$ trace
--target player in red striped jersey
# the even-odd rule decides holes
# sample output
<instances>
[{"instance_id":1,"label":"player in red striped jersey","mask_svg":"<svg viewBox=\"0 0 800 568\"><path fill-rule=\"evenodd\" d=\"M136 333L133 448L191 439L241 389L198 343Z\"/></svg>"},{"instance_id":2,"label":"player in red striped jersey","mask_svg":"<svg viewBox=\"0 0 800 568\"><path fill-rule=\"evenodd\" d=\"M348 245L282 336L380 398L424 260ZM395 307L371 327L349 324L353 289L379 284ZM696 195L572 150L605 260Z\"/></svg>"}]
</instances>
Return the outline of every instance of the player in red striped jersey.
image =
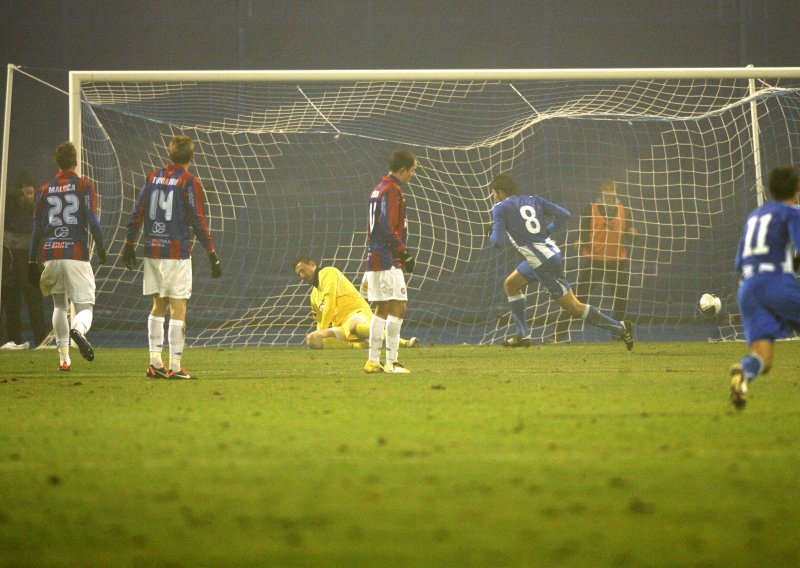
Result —
<instances>
[{"instance_id":1,"label":"player in red striped jersey","mask_svg":"<svg viewBox=\"0 0 800 568\"><path fill-rule=\"evenodd\" d=\"M94 351L86 336L92 325L95 296L95 278L89 259L89 233L93 237L100 263L105 262L107 257L97 213L97 197L91 181L76 174L77 154L72 142L63 142L55 151L55 160L60 169L56 176L40 187L34 210L34 221L29 258L29 279L31 284L39 286L44 296L52 295L54 304L52 320L60 358L59 371L70 371L69 340L74 340L84 358L90 361L94 359ZM69 301L74 304L76 313L70 329L67 313ZM40 256L44 261L44 270L39 273L38 260Z\"/></svg>"},{"instance_id":2,"label":"player in red striped jersey","mask_svg":"<svg viewBox=\"0 0 800 568\"><path fill-rule=\"evenodd\" d=\"M364 279L368 292L368 300L376 303L375 314L370 323L369 358L364 367L364 372L410 373L407 369L397 362L400 339L400 330L407 307L407 291L403 271L411 273L415 263L414 258L406 249L407 229L405 201L400 184L408 183L415 174L417 161L413 153L407 150L396 150L389 158L389 171L371 193L369 203L368 254ZM386 364L382 367L380 360L384 334L386 339Z\"/></svg>"},{"instance_id":3,"label":"player in red striped jersey","mask_svg":"<svg viewBox=\"0 0 800 568\"><path fill-rule=\"evenodd\" d=\"M180 135L172 138L168 148L169 157L172 163L151 172L141 190L127 228L127 235L123 251L123 261L128 269L133 269L136 260L135 245L140 228L144 227L144 263L143 294L151 296L153 302L148 321L150 363L146 375L151 378L186 379L197 378L180 366L185 340L185 321L187 304L192 288L192 266L191 261L192 231L208 253L213 278L221 276L221 266L206 221L204 208L205 196L201 181L187 170L194 159L194 143L188 136ZM169 368L165 367L162 357L165 317L169 307L170 319L168 335L170 352Z\"/></svg>"}]
</instances>

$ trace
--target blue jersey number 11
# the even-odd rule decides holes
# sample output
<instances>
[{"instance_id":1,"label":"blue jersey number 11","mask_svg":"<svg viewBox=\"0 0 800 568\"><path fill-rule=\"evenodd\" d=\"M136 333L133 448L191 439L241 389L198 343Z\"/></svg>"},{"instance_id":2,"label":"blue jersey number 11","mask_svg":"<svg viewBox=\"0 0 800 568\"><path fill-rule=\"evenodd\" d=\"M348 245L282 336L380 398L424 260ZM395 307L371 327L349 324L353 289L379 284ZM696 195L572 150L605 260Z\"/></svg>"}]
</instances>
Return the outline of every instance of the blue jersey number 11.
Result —
<instances>
[{"instance_id":1,"label":"blue jersey number 11","mask_svg":"<svg viewBox=\"0 0 800 568\"><path fill-rule=\"evenodd\" d=\"M772 218L772 214L767 214L757 217L752 217L748 219L742 255L742 258L747 258L754 255L765 255L769 253L769 247L766 243L766 238L768 231L769 224ZM758 229L756 235L756 227L758 224ZM753 242L754 238L755 233L755 243Z\"/></svg>"}]
</instances>

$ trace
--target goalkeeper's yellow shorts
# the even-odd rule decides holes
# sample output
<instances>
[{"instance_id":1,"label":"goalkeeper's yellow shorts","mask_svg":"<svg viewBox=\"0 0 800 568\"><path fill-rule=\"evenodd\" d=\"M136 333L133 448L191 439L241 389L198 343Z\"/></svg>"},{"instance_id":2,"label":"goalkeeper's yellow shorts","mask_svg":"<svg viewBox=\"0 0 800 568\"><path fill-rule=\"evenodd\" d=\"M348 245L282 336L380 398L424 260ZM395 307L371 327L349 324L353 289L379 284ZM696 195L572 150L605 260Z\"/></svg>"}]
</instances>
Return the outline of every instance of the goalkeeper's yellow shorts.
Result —
<instances>
[{"instance_id":1,"label":"goalkeeper's yellow shorts","mask_svg":"<svg viewBox=\"0 0 800 568\"><path fill-rule=\"evenodd\" d=\"M372 312L366 308L361 310L358 310L350 314L342 325L337 329L341 332L343 340L350 341L356 341L367 338L357 336L355 332L357 324L362 323L369 324L372 318Z\"/></svg>"}]
</instances>

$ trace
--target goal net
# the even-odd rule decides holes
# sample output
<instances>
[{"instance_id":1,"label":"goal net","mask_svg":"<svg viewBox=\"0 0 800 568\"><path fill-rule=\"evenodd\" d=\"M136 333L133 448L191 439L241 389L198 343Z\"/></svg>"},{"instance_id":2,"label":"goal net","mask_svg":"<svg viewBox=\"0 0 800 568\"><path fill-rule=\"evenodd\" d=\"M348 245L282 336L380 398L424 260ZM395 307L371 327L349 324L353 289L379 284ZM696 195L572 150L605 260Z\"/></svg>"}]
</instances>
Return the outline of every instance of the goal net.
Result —
<instances>
[{"instance_id":1,"label":"goal net","mask_svg":"<svg viewBox=\"0 0 800 568\"><path fill-rule=\"evenodd\" d=\"M144 344L149 301L141 295L141 272L125 270L119 256L130 212L148 171L167 162L165 147L173 135L185 134L196 140L194 171L206 188L209 226L225 270L221 279L211 279L205 255L197 246L187 332L188 345L249 346L300 344L314 326L308 303L309 288L293 274L293 260L301 253L338 268L359 285L365 259L368 194L387 170L386 159L395 148L409 148L418 158L417 174L406 189L410 248L417 256L417 269L408 279L409 305L403 330L428 342L492 344L514 333L501 283L520 261L514 250L488 249L486 235L492 205L488 182L501 171L513 174L523 193L539 194L574 213L565 230L554 236L564 254L568 278L575 283L581 259L579 217L597 197L601 182L611 179L636 231L627 244L630 276L625 317L635 322L639 339L735 339L741 337L733 260L743 220L763 197L761 178L774 165L798 161L800 142L800 81L789 76L748 78L741 69L729 76L701 77L699 70L615 78L608 73L555 76L544 73L465 72L338 73L72 73L73 139L80 137L83 174L95 181L112 261L97 271L96 343ZM551 341L564 318L543 288L528 286L528 315L534 341ZM615 306L609 284L597 280L582 299L609 312ZM571 341L609 340L578 320L565 323ZM699 314L696 300L706 291L722 298L723 312L711 318Z\"/></svg>"}]
</instances>

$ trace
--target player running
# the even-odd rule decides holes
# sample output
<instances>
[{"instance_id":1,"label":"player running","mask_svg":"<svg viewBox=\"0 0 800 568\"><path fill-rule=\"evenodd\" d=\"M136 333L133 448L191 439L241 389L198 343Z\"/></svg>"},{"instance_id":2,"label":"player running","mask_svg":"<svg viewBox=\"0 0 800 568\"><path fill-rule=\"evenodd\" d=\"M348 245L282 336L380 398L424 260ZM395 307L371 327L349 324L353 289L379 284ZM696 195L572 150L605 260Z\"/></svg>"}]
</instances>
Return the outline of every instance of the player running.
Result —
<instances>
[{"instance_id":1,"label":"player running","mask_svg":"<svg viewBox=\"0 0 800 568\"><path fill-rule=\"evenodd\" d=\"M94 359L94 350L86 337L92 325L96 285L93 271L89 261L88 237L91 232L100 263L104 263L107 257L97 213L97 197L91 181L76 174L77 154L72 142L63 142L55 151L55 160L60 169L56 176L40 187L34 210L34 220L29 256L29 280L32 285L40 287L43 296L52 295L54 305L52 320L60 360L58 371L71 371L69 349L70 337L74 341L83 357L90 362ZM75 311L71 330L68 319L69 302L74 303ZM37 262L40 255L44 261L44 269L40 274Z\"/></svg>"},{"instance_id":2,"label":"player running","mask_svg":"<svg viewBox=\"0 0 800 568\"><path fill-rule=\"evenodd\" d=\"M310 300L312 311L317 323L317 330L307 334L307 346L312 349L323 349L326 344L333 346L337 343L346 342L354 346L361 346L360 342L369 338L370 325L373 315L368 304L354 286L340 270L333 266L319 267L315 261L307 256L298 256L294 264L294 271L303 282L311 285ZM408 340L400 338L400 347L414 347L419 343L415 337Z\"/></svg>"},{"instance_id":3,"label":"player running","mask_svg":"<svg viewBox=\"0 0 800 568\"><path fill-rule=\"evenodd\" d=\"M180 365L185 342L185 321L188 301L192 291L192 268L191 259L192 239L190 228L208 253L213 278L221 277L221 266L206 221L204 209L204 190L200 180L188 172L194 153L194 142L187 136L180 135L172 138L168 148L171 164L152 170L141 190L127 228L127 235L122 254L127 269L133 269L136 260L135 247L139 229L144 226L144 261L143 294L152 296L152 307L148 320L150 363L146 373L149 378L182 379L198 379ZM162 357L164 338L164 324L168 307L170 311L169 335L169 368L165 367Z\"/></svg>"},{"instance_id":4,"label":"player running","mask_svg":"<svg viewBox=\"0 0 800 568\"><path fill-rule=\"evenodd\" d=\"M791 165L774 168L769 174L768 188L773 201L764 204L750 213L745 223L736 254L735 267L741 274L738 301L749 353L729 369L730 400L736 408L743 409L747 403L748 384L760 375L768 373L772 366L775 340L786 337L790 330L800 331L800 287L793 266L793 257L800 245L800 210L798 206L798 174Z\"/></svg>"},{"instance_id":5,"label":"player running","mask_svg":"<svg viewBox=\"0 0 800 568\"><path fill-rule=\"evenodd\" d=\"M547 289L553 299L572 316L585 320L588 324L605 329L622 338L628 350L633 348L632 322L628 321L621 322L608 317L593 306L583 303L574 295L566 278L561 253L550 235L561 228L570 216L570 212L538 196L520 196L514 179L509 174L501 173L491 181L490 187L496 203L492 209L493 223L489 239L492 246L500 247L508 240L520 253L524 259L506 279L503 285L518 333L502 343L509 347L526 347L530 345L528 324L525 315L526 297L523 291L529 283L538 282ZM545 225L545 219L553 219L550 223Z\"/></svg>"}]
</instances>

